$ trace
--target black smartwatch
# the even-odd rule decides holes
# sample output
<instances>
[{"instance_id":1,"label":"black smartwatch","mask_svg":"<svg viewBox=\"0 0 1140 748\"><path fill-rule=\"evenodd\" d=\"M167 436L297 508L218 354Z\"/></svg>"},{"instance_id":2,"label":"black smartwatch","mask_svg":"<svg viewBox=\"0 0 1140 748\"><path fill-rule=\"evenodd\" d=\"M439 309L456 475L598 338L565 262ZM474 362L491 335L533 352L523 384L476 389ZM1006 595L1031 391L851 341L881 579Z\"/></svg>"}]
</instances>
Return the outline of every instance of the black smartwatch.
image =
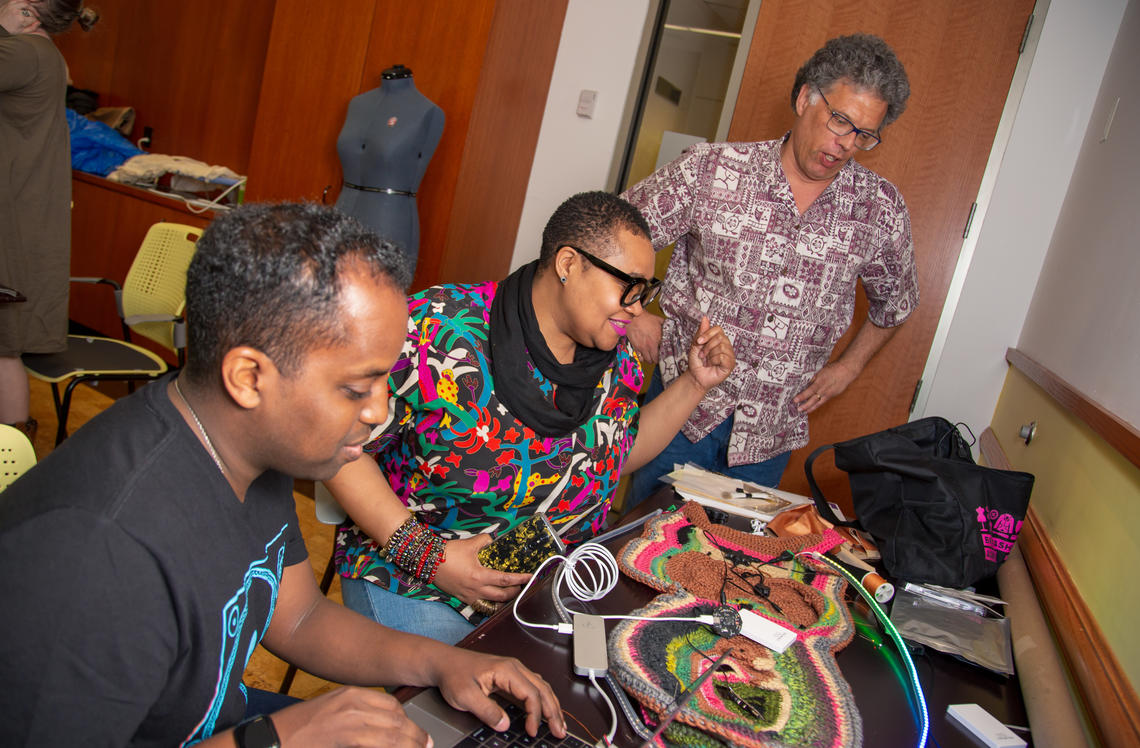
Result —
<instances>
[{"instance_id":1,"label":"black smartwatch","mask_svg":"<svg viewBox=\"0 0 1140 748\"><path fill-rule=\"evenodd\" d=\"M280 748L280 740L270 717L266 715L261 715L245 720L238 724L234 730L234 735L238 748Z\"/></svg>"}]
</instances>

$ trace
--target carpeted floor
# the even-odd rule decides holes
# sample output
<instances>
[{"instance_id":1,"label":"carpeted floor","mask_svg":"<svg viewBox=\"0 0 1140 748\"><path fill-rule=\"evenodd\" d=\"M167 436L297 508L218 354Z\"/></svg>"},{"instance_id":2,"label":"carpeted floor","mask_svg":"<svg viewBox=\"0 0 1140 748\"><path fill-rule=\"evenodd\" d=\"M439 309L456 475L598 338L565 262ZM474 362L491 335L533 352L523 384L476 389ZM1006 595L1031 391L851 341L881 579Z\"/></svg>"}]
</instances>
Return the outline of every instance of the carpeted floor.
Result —
<instances>
[{"instance_id":1,"label":"carpeted floor","mask_svg":"<svg viewBox=\"0 0 1140 748\"><path fill-rule=\"evenodd\" d=\"M312 482L298 481L295 486L294 496L297 512L316 579L320 581L332 550L334 527L319 522L314 515ZM101 388L79 385L73 394L68 421L68 432L72 433L128 392L124 383L103 383ZM57 424L50 385L31 378L31 416L40 423L34 443L38 459L42 459L53 450ZM275 692L280 685L287 668L285 663L259 646L251 659L243 680L250 686ZM299 671L290 690L290 694L302 698L310 698L333 689L336 685ZM328 597L341 602L339 577L334 578Z\"/></svg>"}]
</instances>

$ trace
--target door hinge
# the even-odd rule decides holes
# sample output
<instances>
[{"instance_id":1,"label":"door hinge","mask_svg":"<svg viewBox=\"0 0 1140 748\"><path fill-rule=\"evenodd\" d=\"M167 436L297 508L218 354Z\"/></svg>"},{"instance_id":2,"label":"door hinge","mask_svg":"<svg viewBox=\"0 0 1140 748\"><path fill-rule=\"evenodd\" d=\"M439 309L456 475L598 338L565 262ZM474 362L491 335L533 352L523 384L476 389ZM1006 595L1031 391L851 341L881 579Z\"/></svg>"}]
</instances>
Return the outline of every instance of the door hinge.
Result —
<instances>
[{"instance_id":1,"label":"door hinge","mask_svg":"<svg viewBox=\"0 0 1140 748\"><path fill-rule=\"evenodd\" d=\"M971 206L964 229L962 236L963 239L968 238L969 234L977 207L977 203L975 201Z\"/></svg>"},{"instance_id":2,"label":"door hinge","mask_svg":"<svg viewBox=\"0 0 1140 748\"><path fill-rule=\"evenodd\" d=\"M913 393L912 400L909 407L908 414L913 413L915 409L921 388L923 384L923 380L920 378L917 382Z\"/></svg>"},{"instance_id":3,"label":"door hinge","mask_svg":"<svg viewBox=\"0 0 1140 748\"><path fill-rule=\"evenodd\" d=\"M1031 13L1028 18L1026 24L1019 46L1018 51L1019 55L1024 52L1035 16Z\"/></svg>"}]
</instances>

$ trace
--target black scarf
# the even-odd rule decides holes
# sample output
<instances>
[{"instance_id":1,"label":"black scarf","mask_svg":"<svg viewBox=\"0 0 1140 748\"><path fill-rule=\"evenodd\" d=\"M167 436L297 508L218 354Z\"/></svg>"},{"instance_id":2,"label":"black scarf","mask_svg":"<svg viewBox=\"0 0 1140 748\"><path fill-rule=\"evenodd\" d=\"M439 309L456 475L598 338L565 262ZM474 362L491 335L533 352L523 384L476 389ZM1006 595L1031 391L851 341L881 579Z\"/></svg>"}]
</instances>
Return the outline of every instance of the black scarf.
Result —
<instances>
[{"instance_id":1,"label":"black scarf","mask_svg":"<svg viewBox=\"0 0 1140 748\"><path fill-rule=\"evenodd\" d=\"M595 408L600 392L597 388L599 380L615 359L615 352L577 345L573 362L562 365L552 354L539 327L532 301L532 292L537 265L536 260L518 269L499 284L491 309L490 324L491 367L496 396L517 419L543 437L563 437L584 423ZM546 378L558 386L554 406L544 395L527 365L533 363Z\"/></svg>"}]
</instances>

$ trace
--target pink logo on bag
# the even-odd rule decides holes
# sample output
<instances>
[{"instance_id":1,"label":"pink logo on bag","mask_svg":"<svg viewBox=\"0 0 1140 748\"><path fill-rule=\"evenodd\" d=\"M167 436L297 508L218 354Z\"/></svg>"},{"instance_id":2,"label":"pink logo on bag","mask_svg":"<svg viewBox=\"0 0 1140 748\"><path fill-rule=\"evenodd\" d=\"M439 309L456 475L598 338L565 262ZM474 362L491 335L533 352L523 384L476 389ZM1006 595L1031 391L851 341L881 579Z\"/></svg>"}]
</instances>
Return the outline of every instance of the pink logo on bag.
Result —
<instances>
[{"instance_id":1,"label":"pink logo on bag","mask_svg":"<svg viewBox=\"0 0 1140 748\"><path fill-rule=\"evenodd\" d=\"M978 507L976 511L986 557L987 561L1001 563L1012 549L1022 525L1022 520L1018 520L1008 513L1000 513L996 510Z\"/></svg>"}]
</instances>

